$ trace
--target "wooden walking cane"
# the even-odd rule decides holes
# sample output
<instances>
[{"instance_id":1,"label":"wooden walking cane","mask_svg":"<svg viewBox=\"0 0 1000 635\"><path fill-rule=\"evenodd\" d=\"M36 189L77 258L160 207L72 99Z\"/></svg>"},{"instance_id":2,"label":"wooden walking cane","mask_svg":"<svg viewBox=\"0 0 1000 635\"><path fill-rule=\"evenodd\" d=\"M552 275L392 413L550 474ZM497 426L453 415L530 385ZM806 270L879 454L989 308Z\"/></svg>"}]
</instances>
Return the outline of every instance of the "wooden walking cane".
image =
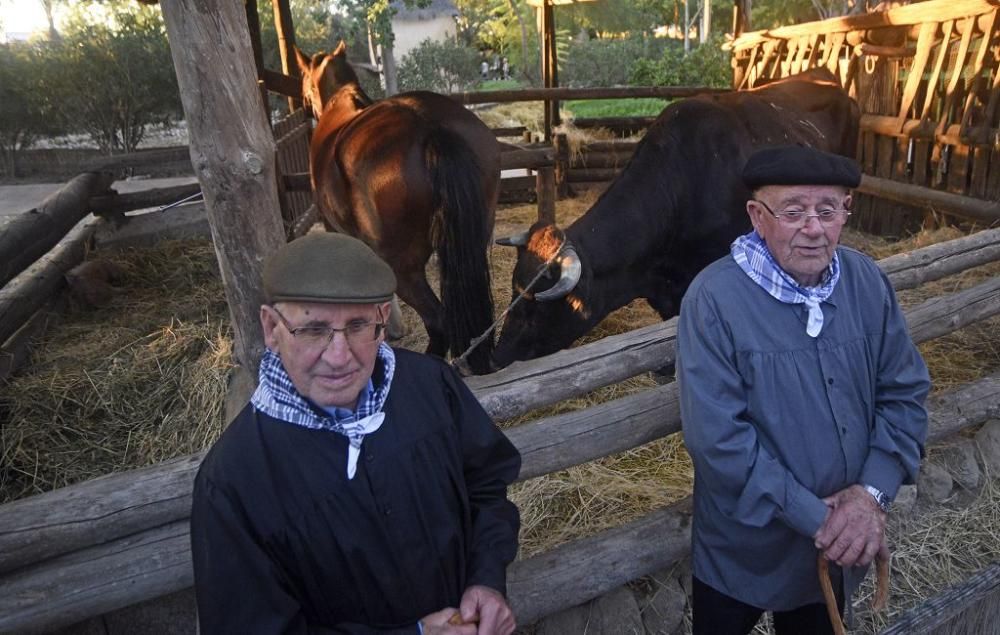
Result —
<instances>
[{"instance_id":1,"label":"wooden walking cane","mask_svg":"<svg viewBox=\"0 0 1000 635\"><path fill-rule=\"evenodd\" d=\"M828 613L835 635L845 635L846 631L831 584L828 561L820 551L817 558L817 566L820 585L823 593ZM889 581L890 559L888 550L880 549L875 559L877 574L876 591L872 601L872 610L876 612L883 610L887 602L889 590Z\"/></svg>"}]
</instances>

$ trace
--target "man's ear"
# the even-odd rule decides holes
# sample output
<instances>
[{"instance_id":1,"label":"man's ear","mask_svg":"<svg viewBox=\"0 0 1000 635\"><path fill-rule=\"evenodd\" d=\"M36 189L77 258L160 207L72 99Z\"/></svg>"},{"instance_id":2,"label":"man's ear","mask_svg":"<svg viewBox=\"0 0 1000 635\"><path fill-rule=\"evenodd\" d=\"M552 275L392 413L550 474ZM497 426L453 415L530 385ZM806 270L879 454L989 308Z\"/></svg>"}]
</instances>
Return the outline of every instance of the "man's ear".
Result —
<instances>
[{"instance_id":1,"label":"man's ear","mask_svg":"<svg viewBox=\"0 0 1000 635\"><path fill-rule=\"evenodd\" d=\"M746 203L746 210L753 227L756 231L759 227L759 223L761 211L758 205L752 200L748 200Z\"/></svg>"},{"instance_id":2,"label":"man's ear","mask_svg":"<svg viewBox=\"0 0 1000 635\"><path fill-rule=\"evenodd\" d=\"M850 210L851 210L852 196L853 195L849 194L845 197L843 205L845 209Z\"/></svg>"},{"instance_id":3,"label":"man's ear","mask_svg":"<svg viewBox=\"0 0 1000 635\"><path fill-rule=\"evenodd\" d=\"M278 320L272 308L267 305L262 305L260 309L260 318L265 344L267 348L273 351L278 350L278 341L276 331L278 324Z\"/></svg>"}]
</instances>

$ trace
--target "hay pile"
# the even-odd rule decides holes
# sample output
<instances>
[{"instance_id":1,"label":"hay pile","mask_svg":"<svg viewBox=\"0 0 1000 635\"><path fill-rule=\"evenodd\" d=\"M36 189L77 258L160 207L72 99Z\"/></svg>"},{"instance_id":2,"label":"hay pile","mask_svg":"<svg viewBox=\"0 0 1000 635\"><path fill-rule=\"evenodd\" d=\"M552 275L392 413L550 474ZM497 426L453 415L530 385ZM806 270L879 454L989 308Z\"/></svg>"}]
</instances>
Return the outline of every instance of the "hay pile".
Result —
<instances>
[{"instance_id":1,"label":"hay pile","mask_svg":"<svg viewBox=\"0 0 1000 635\"><path fill-rule=\"evenodd\" d=\"M125 290L105 309L72 312L36 349L31 368L0 386L0 421L6 421L0 434L0 500L7 501L107 473L141 466L206 448L220 433L225 379L230 363L228 313L216 270L214 253L209 242L187 242L105 255L126 269ZM692 467L678 434L629 451L516 485L510 494L522 511L521 558L624 523L690 495ZM944 509L905 520L893 519L889 532L895 551L892 609L895 614L1000 556L995 530L1000 512L1000 490L993 482L972 506L959 510ZM938 392L1000 369L1000 317L920 345ZM651 377L641 376L500 424L509 428L527 420L584 408L655 386ZM896 244L848 230L843 241L878 258L959 236L957 229L923 233ZM992 264L899 294L902 305L913 306L933 295L951 293L1000 274L1000 264ZM582 341L590 341L654 323L660 319L643 301L636 301L610 316ZM497 313L508 304L515 249L493 246L490 252ZM525 230L536 219L536 207L529 205L498 210L496 236ZM597 191L557 204L557 220L564 227L594 204ZM409 332L400 345L422 351L427 338L414 311L403 306ZM873 632L886 618L864 618L860 632Z\"/></svg>"},{"instance_id":2,"label":"hay pile","mask_svg":"<svg viewBox=\"0 0 1000 635\"><path fill-rule=\"evenodd\" d=\"M9 501L117 471L148 465L207 447L222 430L222 398L230 362L230 331L228 313L211 242L165 243L154 249L101 254L124 269L123 289L105 309L71 310L35 349L29 368L0 385L0 469L0 501Z\"/></svg>"}]
</instances>

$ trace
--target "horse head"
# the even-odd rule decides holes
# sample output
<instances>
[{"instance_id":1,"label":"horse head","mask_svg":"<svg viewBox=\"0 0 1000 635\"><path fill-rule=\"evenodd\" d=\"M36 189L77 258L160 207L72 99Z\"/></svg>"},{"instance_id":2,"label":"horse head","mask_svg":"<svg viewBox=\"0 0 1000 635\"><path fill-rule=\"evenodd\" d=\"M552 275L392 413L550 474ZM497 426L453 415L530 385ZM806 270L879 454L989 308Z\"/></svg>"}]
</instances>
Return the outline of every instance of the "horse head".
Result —
<instances>
[{"instance_id":1,"label":"horse head","mask_svg":"<svg viewBox=\"0 0 1000 635\"><path fill-rule=\"evenodd\" d=\"M340 91L347 91L352 107L359 110L370 104L371 100L360 86L357 75L346 58L346 43L342 40L332 53L317 53L310 58L295 47L295 54L302 77L302 98L317 119L334 99L342 96Z\"/></svg>"}]
</instances>

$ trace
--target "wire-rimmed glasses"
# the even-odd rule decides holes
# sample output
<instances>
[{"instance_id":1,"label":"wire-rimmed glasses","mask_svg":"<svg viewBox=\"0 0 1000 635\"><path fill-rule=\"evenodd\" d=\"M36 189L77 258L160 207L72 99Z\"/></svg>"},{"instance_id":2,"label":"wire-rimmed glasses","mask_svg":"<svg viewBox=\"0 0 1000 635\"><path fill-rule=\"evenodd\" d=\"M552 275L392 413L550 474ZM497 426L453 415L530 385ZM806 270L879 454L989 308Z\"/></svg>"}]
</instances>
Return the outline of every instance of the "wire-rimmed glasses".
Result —
<instances>
[{"instance_id":1,"label":"wire-rimmed glasses","mask_svg":"<svg viewBox=\"0 0 1000 635\"><path fill-rule=\"evenodd\" d=\"M278 309L272 305L271 307L279 318L286 329L293 337L297 344L310 351L320 351L326 349L338 332L343 334L346 342L351 349L360 349L369 346L377 340L384 327L384 323L377 321L351 321L346 326L339 328L323 325L309 325L297 327L293 327Z\"/></svg>"},{"instance_id":2,"label":"wire-rimmed glasses","mask_svg":"<svg viewBox=\"0 0 1000 635\"><path fill-rule=\"evenodd\" d=\"M832 226L844 223L851 213L849 209L816 208L814 214L808 214L806 210L794 207L786 209L776 213L769 208L768 204L754 198L754 202L759 204L782 224L791 228L800 228L805 226L810 218L815 218L824 226Z\"/></svg>"}]
</instances>

